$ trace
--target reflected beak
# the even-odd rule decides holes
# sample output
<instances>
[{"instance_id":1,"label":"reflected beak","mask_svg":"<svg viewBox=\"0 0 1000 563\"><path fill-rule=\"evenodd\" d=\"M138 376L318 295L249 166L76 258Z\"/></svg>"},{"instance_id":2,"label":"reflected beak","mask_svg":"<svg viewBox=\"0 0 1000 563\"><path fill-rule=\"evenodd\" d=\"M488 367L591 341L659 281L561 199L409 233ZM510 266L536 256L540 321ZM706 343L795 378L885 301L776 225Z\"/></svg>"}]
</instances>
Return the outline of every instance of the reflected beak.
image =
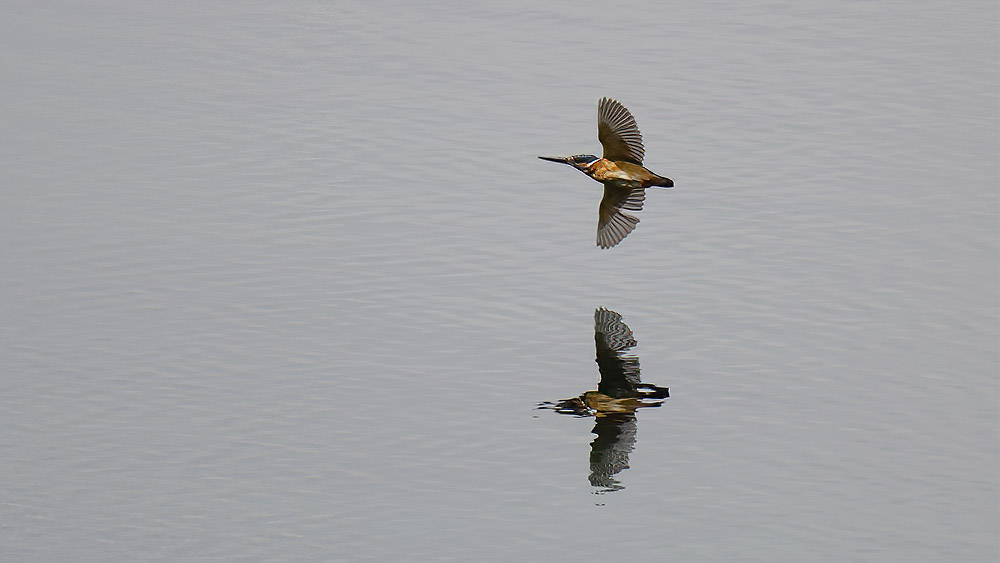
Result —
<instances>
[{"instance_id":1,"label":"reflected beak","mask_svg":"<svg viewBox=\"0 0 1000 563\"><path fill-rule=\"evenodd\" d=\"M570 164L570 157L553 157L539 156L540 159L548 161L566 164Z\"/></svg>"}]
</instances>

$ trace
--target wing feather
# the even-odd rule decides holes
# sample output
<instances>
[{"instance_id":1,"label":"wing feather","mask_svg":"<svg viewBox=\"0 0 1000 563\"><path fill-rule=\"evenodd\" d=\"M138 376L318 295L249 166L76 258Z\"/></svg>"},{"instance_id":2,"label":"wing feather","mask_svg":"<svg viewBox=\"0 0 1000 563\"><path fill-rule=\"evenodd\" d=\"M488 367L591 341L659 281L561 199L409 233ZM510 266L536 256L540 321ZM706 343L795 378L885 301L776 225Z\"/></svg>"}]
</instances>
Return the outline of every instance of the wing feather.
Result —
<instances>
[{"instance_id":1,"label":"wing feather","mask_svg":"<svg viewBox=\"0 0 1000 563\"><path fill-rule=\"evenodd\" d=\"M603 249L614 247L633 231L639 222L638 218L624 212L621 210L641 211L645 196L645 190L641 187L617 186L606 182L603 198L599 207L599 221L597 233L597 244Z\"/></svg>"},{"instance_id":2,"label":"wing feather","mask_svg":"<svg viewBox=\"0 0 1000 563\"><path fill-rule=\"evenodd\" d=\"M604 149L604 158L614 161L626 161L641 165L644 157L644 148L641 135L634 118L626 108L615 100L608 98L602 98L599 103L598 122L598 131L599 139Z\"/></svg>"},{"instance_id":3,"label":"wing feather","mask_svg":"<svg viewBox=\"0 0 1000 563\"><path fill-rule=\"evenodd\" d=\"M602 308L595 310L595 338L598 364L601 377L598 387L599 392L616 399L639 396L636 385L640 384L640 370L638 357L624 353L636 345L632 332L618 313Z\"/></svg>"}]
</instances>

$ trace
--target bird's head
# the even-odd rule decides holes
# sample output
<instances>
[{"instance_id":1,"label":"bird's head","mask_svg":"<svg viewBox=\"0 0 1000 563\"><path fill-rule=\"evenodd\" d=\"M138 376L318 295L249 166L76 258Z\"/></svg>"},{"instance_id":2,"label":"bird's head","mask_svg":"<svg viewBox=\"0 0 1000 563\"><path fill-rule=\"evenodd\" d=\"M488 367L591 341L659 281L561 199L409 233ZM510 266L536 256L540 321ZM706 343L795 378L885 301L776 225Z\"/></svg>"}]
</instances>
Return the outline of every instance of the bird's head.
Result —
<instances>
[{"instance_id":1,"label":"bird's head","mask_svg":"<svg viewBox=\"0 0 1000 563\"><path fill-rule=\"evenodd\" d=\"M573 155L575 156L561 157L548 157L540 156L539 158L543 160L561 163L570 165L578 169L583 170L587 169L591 164L599 159L599 157L592 155Z\"/></svg>"}]
</instances>

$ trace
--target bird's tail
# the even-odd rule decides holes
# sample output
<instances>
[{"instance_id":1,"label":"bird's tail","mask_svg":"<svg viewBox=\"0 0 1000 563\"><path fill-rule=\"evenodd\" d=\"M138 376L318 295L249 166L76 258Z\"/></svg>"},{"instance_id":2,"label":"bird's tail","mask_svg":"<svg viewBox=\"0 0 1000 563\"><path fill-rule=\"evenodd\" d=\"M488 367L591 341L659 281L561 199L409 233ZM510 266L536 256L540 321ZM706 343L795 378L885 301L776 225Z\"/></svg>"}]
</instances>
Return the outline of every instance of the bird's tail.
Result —
<instances>
[{"instance_id":1,"label":"bird's tail","mask_svg":"<svg viewBox=\"0 0 1000 563\"><path fill-rule=\"evenodd\" d=\"M650 185L655 186L670 188L674 187L674 183L672 179L664 177L657 176L654 183Z\"/></svg>"}]
</instances>

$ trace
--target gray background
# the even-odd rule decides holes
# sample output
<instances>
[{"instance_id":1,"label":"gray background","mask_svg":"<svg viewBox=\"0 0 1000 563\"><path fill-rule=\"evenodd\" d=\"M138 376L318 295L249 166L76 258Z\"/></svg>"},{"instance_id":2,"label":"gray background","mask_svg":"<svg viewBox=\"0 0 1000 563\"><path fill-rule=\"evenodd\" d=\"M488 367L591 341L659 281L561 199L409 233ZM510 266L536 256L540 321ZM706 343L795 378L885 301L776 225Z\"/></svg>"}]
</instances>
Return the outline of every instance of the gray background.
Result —
<instances>
[{"instance_id":1,"label":"gray background","mask_svg":"<svg viewBox=\"0 0 1000 563\"><path fill-rule=\"evenodd\" d=\"M507 2L426 5L369 2L112 2L3 2L0 23L0 253L0 556L6 560L726 560L994 560L998 559L998 8L996 2L639 2L635 3ZM672 389L667 404L638 414L637 441L617 492L602 494L587 481L592 422L534 408L596 387L592 312L601 306L616 310L635 333L644 380ZM639 228L614 250L594 246L599 185L567 167L539 161L536 155L596 153L596 103L602 95L620 99L638 119L651 169L676 180L676 189L649 191Z\"/></svg>"}]
</instances>

